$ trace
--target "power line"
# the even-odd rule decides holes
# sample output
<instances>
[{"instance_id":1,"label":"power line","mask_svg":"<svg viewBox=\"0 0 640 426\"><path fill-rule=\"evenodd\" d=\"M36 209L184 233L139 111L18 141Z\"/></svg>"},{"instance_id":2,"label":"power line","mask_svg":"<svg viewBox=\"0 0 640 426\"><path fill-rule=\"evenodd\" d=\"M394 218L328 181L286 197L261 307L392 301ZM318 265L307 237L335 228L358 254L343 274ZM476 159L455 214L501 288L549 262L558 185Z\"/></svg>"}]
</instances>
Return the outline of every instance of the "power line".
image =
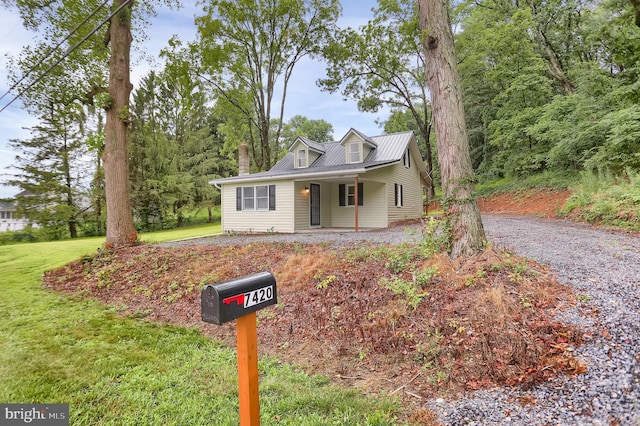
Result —
<instances>
[{"instance_id":1,"label":"power line","mask_svg":"<svg viewBox=\"0 0 640 426\"><path fill-rule=\"evenodd\" d=\"M74 34L78 31L79 28L83 25L90 19L101 9L102 9L109 0L104 0L104 2L91 12L91 14L86 17L65 37L43 57L40 61L35 64L15 83L1 96L0 95L0 100L4 98L7 95L14 89L33 72L36 68L53 54L56 49L57 49Z\"/></svg>"},{"instance_id":2,"label":"power line","mask_svg":"<svg viewBox=\"0 0 640 426\"><path fill-rule=\"evenodd\" d=\"M55 62L34 81L21 91L8 103L0 109L0 113L2 112L27 91L40 81L65 59L72 53L91 36L97 32L102 26L125 7L133 1L131 0L125 0L119 7L110 14L89 33L71 48L65 52L63 56Z\"/></svg>"}]
</instances>

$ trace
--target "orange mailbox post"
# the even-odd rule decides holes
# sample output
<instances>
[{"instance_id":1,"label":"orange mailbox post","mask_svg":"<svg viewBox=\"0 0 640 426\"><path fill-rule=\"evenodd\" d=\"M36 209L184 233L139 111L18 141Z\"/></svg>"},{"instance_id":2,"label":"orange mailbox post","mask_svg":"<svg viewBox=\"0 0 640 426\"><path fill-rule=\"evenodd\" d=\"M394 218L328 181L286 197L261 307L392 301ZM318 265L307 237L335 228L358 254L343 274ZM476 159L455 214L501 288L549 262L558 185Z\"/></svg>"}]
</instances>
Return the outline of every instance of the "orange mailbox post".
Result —
<instances>
[{"instance_id":1,"label":"orange mailbox post","mask_svg":"<svg viewBox=\"0 0 640 426\"><path fill-rule=\"evenodd\" d=\"M268 271L232 280L205 286L201 293L202 321L220 325L236 319L239 399L241 426L256 426L260 424L260 418L258 387L258 355L257 348L256 311L277 303L276 282L274 276Z\"/></svg>"}]
</instances>

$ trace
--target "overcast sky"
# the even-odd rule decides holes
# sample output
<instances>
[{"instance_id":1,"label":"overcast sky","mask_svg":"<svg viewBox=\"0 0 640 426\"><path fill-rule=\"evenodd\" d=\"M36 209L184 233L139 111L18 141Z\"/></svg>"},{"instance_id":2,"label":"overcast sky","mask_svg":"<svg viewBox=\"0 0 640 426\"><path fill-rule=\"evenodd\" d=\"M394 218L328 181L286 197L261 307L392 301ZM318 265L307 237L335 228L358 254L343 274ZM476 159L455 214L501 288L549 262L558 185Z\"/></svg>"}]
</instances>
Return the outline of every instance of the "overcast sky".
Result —
<instances>
[{"instance_id":1,"label":"overcast sky","mask_svg":"<svg viewBox=\"0 0 640 426\"><path fill-rule=\"evenodd\" d=\"M352 127L370 136L375 136L384 132L374 121L386 119L388 112L384 111L376 114L360 113L353 101L344 101L339 93L333 95L321 92L315 83L317 79L324 76L324 64L306 60L297 65L289 84L285 109L285 121L295 115L303 115L310 119L323 119L333 125L335 138L339 139ZM195 37L195 27L192 19L196 11L196 7L187 7L177 11L172 11L165 8L160 10L147 32L148 38L143 45L133 43L137 52L144 51L148 57L155 58L172 35L177 35L182 41L192 41ZM12 151L9 145L9 139L26 139L31 135L24 129L38 124L37 120L31 117L22 110L20 99L0 113L0 183L7 179L4 173L11 173L11 169L16 153ZM24 29L17 13L0 7L0 96L4 95L9 87L6 65L8 55L17 55L20 51L21 47L33 43L34 36ZM358 28L372 18L372 8L378 5L376 0L343 0L343 15L338 22L340 26ZM161 69L160 65L133 58L132 63L132 80L135 88L140 78L153 68ZM0 185L0 198L13 197L19 189ZM0 100L0 108L4 107L13 97L14 92Z\"/></svg>"}]
</instances>

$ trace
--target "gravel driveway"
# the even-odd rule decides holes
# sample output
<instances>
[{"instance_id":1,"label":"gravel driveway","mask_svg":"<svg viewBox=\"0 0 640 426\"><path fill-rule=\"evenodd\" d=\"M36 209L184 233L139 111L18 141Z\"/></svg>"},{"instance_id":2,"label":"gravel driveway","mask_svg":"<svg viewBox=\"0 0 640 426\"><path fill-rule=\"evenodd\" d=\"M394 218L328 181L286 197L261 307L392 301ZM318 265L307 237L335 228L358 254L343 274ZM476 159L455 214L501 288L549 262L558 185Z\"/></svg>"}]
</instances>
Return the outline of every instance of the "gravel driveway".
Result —
<instances>
[{"instance_id":1,"label":"gravel driveway","mask_svg":"<svg viewBox=\"0 0 640 426\"><path fill-rule=\"evenodd\" d=\"M573 377L562 377L528 391L512 388L476 392L469 397L455 402L442 400L432 401L429 405L440 417L442 423L456 425L525 425L640 425L640 238L623 234L594 229L586 225L530 218L485 216L483 220L488 239L498 246L512 249L519 255L534 259L551 267L561 282L572 285L591 310L575 309L563 316L564 320L578 325L593 337L575 351L588 365L587 373ZM531 401L530 397L535 398L535 404L524 404L519 401ZM595 310L599 311L598 315L588 315Z\"/></svg>"},{"instance_id":2,"label":"gravel driveway","mask_svg":"<svg viewBox=\"0 0 640 426\"><path fill-rule=\"evenodd\" d=\"M588 341L576 350L576 354L587 363L587 373L572 377L561 377L532 389L508 388L476 392L461 400L453 401L441 399L431 401L426 404L438 414L443 424L460 425L622 425L640 426L640 238L619 233L595 229L586 225L524 217L508 217L484 216L483 220L488 239L498 247L507 247L519 255L534 259L551 267L561 282L572 285L580 297L579 307L563 314L563 320L578 325L586 334ZM342 245L356 244L360 241L400 243L417 239L415 233L406 232L402 226L390 229L356 233L350 232L320 232L291 235L231 236L175 242L171 245L242 244L265 240L276 241L329 242Z\"/></svg>"}]
</instances>

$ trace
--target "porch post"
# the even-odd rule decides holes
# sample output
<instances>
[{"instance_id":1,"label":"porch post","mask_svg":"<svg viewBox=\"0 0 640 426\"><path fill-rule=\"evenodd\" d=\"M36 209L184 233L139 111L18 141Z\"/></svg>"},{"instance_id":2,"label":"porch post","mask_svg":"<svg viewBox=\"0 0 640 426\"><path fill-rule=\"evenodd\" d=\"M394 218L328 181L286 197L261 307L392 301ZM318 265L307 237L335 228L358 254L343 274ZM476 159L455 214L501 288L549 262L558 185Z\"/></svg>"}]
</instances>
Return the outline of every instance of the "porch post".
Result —
<instances>
[{"instance_id":1,"label":"porch post","mask_svg":"<svg viewBox=\"0 0 640 426\"><path fill-rule=\"evenodd\" d=\"M358 232L358 202L359 198L358 185L358 176L356 175L354 179L355 199L354 205L355 209L355 232Z\"/></svg>"}]
</instances>

